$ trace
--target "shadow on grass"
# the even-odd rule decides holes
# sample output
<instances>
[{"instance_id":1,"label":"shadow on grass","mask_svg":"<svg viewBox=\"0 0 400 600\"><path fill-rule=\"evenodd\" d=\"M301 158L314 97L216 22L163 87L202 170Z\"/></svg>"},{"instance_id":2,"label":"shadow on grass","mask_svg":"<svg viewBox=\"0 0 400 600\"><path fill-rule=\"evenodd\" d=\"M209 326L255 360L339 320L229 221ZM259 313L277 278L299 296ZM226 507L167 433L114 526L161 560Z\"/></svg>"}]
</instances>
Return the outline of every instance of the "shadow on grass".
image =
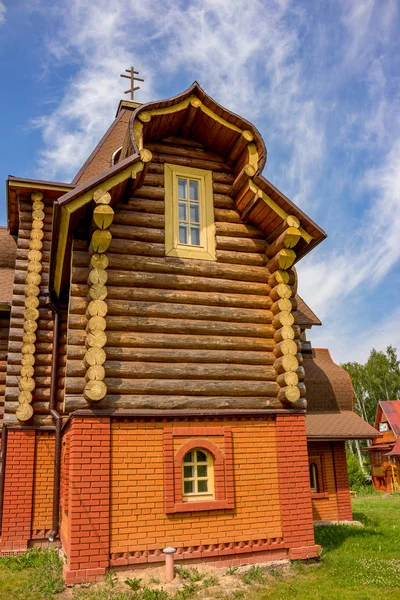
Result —
<instances>
[{"instance_id":1,"label":"shadow on grass","mask_svg":"<svg viewBox=\"0 0 400 600\"><path fill-rule=\"evenodd\" d=\"M376 532L369 528L364 528L346 525L334 525L336 526L318 527L315 530L315 535L316 543L321 545L324 550L327 551L337 549L349 539L362 541L362 540L378 536L382 538L382 534Z\"/></svg>"},{"instance_id":2,"label":"shadow on grass","mask_svg":"<svg viewBox=\"0 0 400 600\"><path fill-rule=\"evenodd\" d=\"M379 526L379 520L373 517L362 512L358 512L353 510L353 519L361 522L364 526L369 527L375 527Z\"/></svg>"}]
</instances>

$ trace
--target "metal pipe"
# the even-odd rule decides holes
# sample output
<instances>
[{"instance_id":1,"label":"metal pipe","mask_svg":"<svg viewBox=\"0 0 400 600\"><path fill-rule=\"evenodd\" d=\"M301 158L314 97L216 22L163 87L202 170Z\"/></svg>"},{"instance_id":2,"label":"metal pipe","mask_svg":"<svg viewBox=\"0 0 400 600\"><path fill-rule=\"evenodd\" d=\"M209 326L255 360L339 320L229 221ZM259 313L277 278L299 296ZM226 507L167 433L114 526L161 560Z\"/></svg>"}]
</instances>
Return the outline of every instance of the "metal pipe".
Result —
<instances>
[{"instance_id":1,"label":"metal pipe","mask_svg":"<svg viewBox=\"0 0 400 600\"><path fill-rule=\"evenodd\" d=\"M7 433L7 428L3 422L3 427L1 437L1 463L0 486L0 534L1 536L3 517L4 494L5 480L6 453L7 447L7 441L8 437Z\"/></svg>"},{"instance_id":2,"label":"metal pipe","mask_svg":"<svg viewBox=\"0 0 400 600\"><path fill-rule=\"evenodd\" d=\"M53 497L52 510L52 530L48 538L50 542L54 541L59 532L59 515L60 493L61 448L61 437L62 417L58 412L56 406L56 386L57 376L58 354L59 315L59 312L54 304L50 301L49 305L54 315L54 329L52 355L52 366L50 388L50 413L54 420L55 424L55 446L54 469Z\"/></svg>"}]
</instances>

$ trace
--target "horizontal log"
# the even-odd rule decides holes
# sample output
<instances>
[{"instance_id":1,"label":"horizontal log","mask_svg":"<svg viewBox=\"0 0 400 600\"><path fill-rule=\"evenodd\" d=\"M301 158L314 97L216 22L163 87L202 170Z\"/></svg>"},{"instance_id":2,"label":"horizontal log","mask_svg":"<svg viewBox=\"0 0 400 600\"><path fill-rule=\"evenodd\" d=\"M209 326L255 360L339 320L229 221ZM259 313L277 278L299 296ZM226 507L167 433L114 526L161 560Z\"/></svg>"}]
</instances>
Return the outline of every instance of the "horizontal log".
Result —
<instances>
[{"instance_id":1,"label":"horizontal log","mask_svg":"<svg viewBox=\"0 0 400 600\"><path fill-rule=\"evenodd\" d=\"M164 189L163 187L147 185L142 185L136 189L135 194L135 198L149 199L150 200L155 199L164 200Z\"/></svg>"},{"instance_id":2,"label":"horizontal log","mask_svg":"<svg viewBox=\"0 0 400 600\"><path fill-rule=\"evenodd\" d=\"M226 307L215 307L195 305L185 305L184 309L181 304L146 302L134 302L126 300L115 300L107 298L106 302L108 309L107 316L134 316L151 318L156 317L175 319L182 319L183 309L185 319L224 321L235 323L272 323L272 314L269 310L246 309ZM87 307L87 300L83 298L70 298L70 314L85 314Z\"/></svg>"},{"instance_id":3,"label":"horizontal log","mask_svg":"<svg viewBox=\"0 0 400 600\"><path fill-rule=\"evenodd\" d=\"M293 248L297 244L301 237L301 234L298 228L294 227L289 227L271 244L269 246L266 253L267 257L271 259L281 250L285 248Z\"/></svg>"},{"instance_id":4,"label":"horizontal log","mask_svg":"<svg viewBox=\"0 0 400 600\"><path fill-rule=\"evenodd\" d=\"M220 163L223 159L220 155L209 150L191 145L190 146L183 143L164 143L156 141L158 142L149 142L145 145L154 153L158 152L176 157L186 157L195 159L206 160Z\"/></svg>"},{"instance_id":5,"label":"horizontal log","mask_svg":"<svg viewBox=\"0 0 400 600\"><path fill-rule=\"evenodd\" d=\"M114 219L114 223L118 225L123 225L143 227L154 228L159 228L163 229L165 220L163 215L157 215L142 213L132 211L124 210L126 211L117 210Z\"/></svg>"},{"instance_id":6,"label":"horizontal log","mask_svg":"<svg viewBox=\"0 0 400 600\"><path fill-rule=\"evenodd\" d=\"M283 405L275 397L255 396L248 397L210 396L206 397L173 395L164 396L160 395L113 395L109 394L102 400L96 404L96 408L113 409L163 409L167 410L180 409L191 409L195 408L199 410L214 409L280 409ZM87 403L81 395L66 394L65 399L65 413L71 413L80 409L88 409Z\"/></svg>"},{"instance_id":7,"label":"horizontal log","mask_svg":"<svg viewBox=\"0 0 400 600\"><path fill-rule=\"evenodd\" d=\"M265 250L266 244L264 240L229 237L230 236L224 236L216 236L216 246L217 250L222 250L242 252L263 254ZM263 257L263 262L265 262L264 255Z\"/></svg>"},{"instance_id":8,"label":"horizontal log","mask_svg":"<svg viewBox=\"0 0 400 600\"><path fill-rule=\"evenodd\" d=\"M268 324L242 323L230 323L209 321L205 320L172 319L118 316L106 316L107 325L106 331L135 331L169 333L239 336L272 338L275 330L273 326ZM84 329L86 325L86 316L70 314L70 327L77 329Z\"/></svg>"},{"instance_id":9,"label":"horizontal log","mask_svg":"<svg viewBox=\"0 0 400 600\"><path fill-rule=\"evenodd\" d=\"M217 236L240 237L244 238L259 239L264 239L265 235L262 231L251 225L244 224L230 223L215 223L216 232Z\"/></svg>"},{"instance_id":10,"label":"horizontal log","mask_svg":"<svg viewBox=\"0 0 400 600\"><path fill-rule=\"evenodd\" d=\"M165 257L165 247L164 243L136 242L132 240L113 239L109 248L109 252L116 254L142 255L147 256L152 256Z\"/></svg>"},{"instance_id":11,"label":"horizontal log","mask_svg":"<svg viewBox=\"0 0 400 600\"><path fill-rule=\"evenodd\" d=\"M165 290L148 288L126 287L112 287L108 286L107 295L107 299L122 299L132 301L157 302L170 302L174 303L215 306L228 306L242 308L269 309L272 303L270 296L206 292L196 291L172 290ZM84 284L72 284L71 289L71 296L76 297L87 298L88 286Z\"/></svg>"},{"instance_id":12,"label":"horizontal log","mask_svg":"<svg viewBox=\"0 0 400 600\"><path fill-rule=\"evenodd\" d=\"M110 347L115 347L140 349L148 349L152 348L161 349L172 349L223 350L269 352L273 350L275 343L272 339L268 338L225 336L206 335L204 336L180 334L175 334L136 332L128 332L125 327L120 331L107 331L108 344L105 348L106 352L111 351ZM86 337L86 331L71 328L68 333L68 345L84 345ZM20 357L17 357L19 364Z\"/></svg>"},{"instance_id":13,"label":"horizontal log","mask_svg":"<svg viewBox=\"0 0 400 600\"><path fill-rule=\"evenodd\" d=\"M230 173L229 167L223 162L212 161L205 159L185 157L181 157L175 156L174 161L175 164L202 169L210 170L216 172ZM160 164L169 163L171 162L171 156L167 154L152 151L153 157L153 161Z\"/></svg>"},{"instance_id":14,"label":"horizontal log","mask_svg":"<svg viewBox=\"0 0 400 600\"><path fill-rule=\"evenodd\" d=\"M258 396L262 396L273 397L277 395L280 388L276 382L272 381L202 381L163 379L130 379L112 378L106 377L104 381L107 387L108 394L130 394L134 395L139 394L191 395L195 394L201 396L219 395L222 396L241 396L245 397ZM86 383L84 378L66 377L66 389L68 394L80 393Z\"/></svg>"},{"instance_id":15,"label":"horizontal log","mask_svg":"<svg viewBox=\"0 0 400 600\"><path fill-rule=\"evenodd\" d=\"M275 381L276 373L272 367L263 365L239 365L183 363L173 363L165 364L157 362L108 361L103 364L107 378L136 379L162 379L191 380L266 381ZM81 360L69 360L67 366L67 377L85 377L86 369Z\"/></svg>"},{"instance_id":16,"label":"horizontal log","mask_svg":"<svg viewBox=\"0 0 400 600\"><path fill-rule=\"evenodd\" d=\"M157 200L150 200L143 198L137 197L130 199L126 205L124 205L124 210L130 210L134 211L147 213L152 214L159 214L164 215L165 209L164 202Z\"/></svg>"},{"instance_id":17,"label":"horizontal log","mask_svg":"<svg viewBox=\"0 0 400 600\"><path fill-rule=\"evenodd\" d=\"M127 225L120 225L113 223L110 228L113 239L117 238L122 239L146 242L164 243L164 228L142 227L134 227Z\"/></svg>"},{"instance_id":18,"label":"horizontal log","mask_svg":"<svg viewBox=\"0 0 400 600\"><path fill-rule=\"evenodd\" d=\"M260 254L256 253L234 252L222 250L216 250L216 257L218 262L229 263L239 265L248 265L262 267L264 266L265 262L264 256Z\"/></svg>"},{"instance_id":19,"label":"horizontal log","mask_svg":"<svg viewBox=\"0 0 400 600\"><path fill-rule=\"evenodd\" d=\"M275 360L275 356L272 352L260 351L210 350L205 350L194 348L185 349L139 348L131 343L123 347L116 347L108 345L104 348L108 360L114 361L118 360L123 361L128 361L130 360L169 363L191 363L232 364L237 364L272 365ZM80 336L73 335L77 332L71 329L71 338L76 344L77 338L81 345L74 345L70 344L68 360L83 360L86 350L83 345L86 334L84 331ZM51 367L37 367L34 371L41 375L48 375L51 371ZM109 344L114 335L114 332L108 332L107 335ZM61 377L63 369L59 369L58 373ZM15 369L19 369L19 365L15 365Z\"/></svg>"},{"instance_id":20,"label":"horizontal log","mask_svg":"<svg viewBox=\"0 0 400 600\"><path fill-rule=\"evenodd\" d=\"M235 209L235 205L234 201L231 196L227 195L225 191L221 193L216 193L216 188L218 184L213 185L214 192L213 196L214 204L214 209L226 209L233 210ZM227 188L229 192L229 186L220 186L223 188Z\"/></svg>"},{"instance_id":21,"label":"horizontal log","mask_svg":"<svg viewBox=\"0 0 400 600\"><path fill-rule=\"evenodd\" d=\"M35 413L29 422L29 426L30 425L41 427L54 426L54 422L51 415L35 415ZM15 414L9 413L4 415L4 422L7 426L18 425L20 424L16 418Z\"/></svg>"},{"instance_id":22,"label":"horizontal log","mask_svg":"<svg viewBox=\"0 0 400 600\"><path fill-rule=\"evenodd\" d=\"M242 223L241 218L239 214L236 210L232 210L221 208L215 208L214 213L215 218L215 222L226 223Z\"/></svg>"},{"instance_id":23,"label":"horizontal log","mask_svg":"<svg viewBox=\"0 0 400 600\"><path fill-rule=\"evenodd\" d=\"M202 277L209 277L224 278L232 280L249 281L254 282L265 283L267 278L267 273L265 267L258 267L224 264L208 261L187 259L171 258L159 258L114 254L108 251L107 255L109 260L109 269L127 270L136 272L159 273L184 275ZM76 252L74 255L74 264L78 267L87 265L87 257L86 253Z\"/></svg>"},{"instance_id":24,"label":"horizontal log","mask_svg":"<svg viewBox=\"0 0 400 600\"><path fill-rule=\"evenodd\" d=\"M160 273L132 272L127 270L121 271L113 269L109 271L108 283L108 287L117 286L137 286L167 289L167 290L176 289L221 293L222 292L240 294L249 294L268 295L270 290L267 284L248 281L240 281L207 277L197 277L170 273ZM73 267L72 272L72 283L86 283L88 270L84 268Z\"/></svg>"}]
</instances>

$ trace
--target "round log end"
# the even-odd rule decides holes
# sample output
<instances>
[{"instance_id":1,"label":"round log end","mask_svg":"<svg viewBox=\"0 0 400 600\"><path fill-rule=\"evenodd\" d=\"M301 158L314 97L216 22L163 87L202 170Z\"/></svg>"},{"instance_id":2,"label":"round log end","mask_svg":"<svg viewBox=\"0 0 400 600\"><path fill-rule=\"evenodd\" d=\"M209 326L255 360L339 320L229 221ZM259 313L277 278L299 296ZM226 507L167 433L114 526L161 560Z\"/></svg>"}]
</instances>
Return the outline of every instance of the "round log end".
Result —
<instances>
[{"instance_id":1,"label":"round log end","mask_svg":"<svg viewBox=\"0 0 400 600\"><path fill-rule=\"evenodd\" d=\"M152 154L150 150L144 148L140 150L140 156L141 160L143 163L147 163L151 162L152 158Z\"/></svg>"},{"instance_id":2,"label":"round log end","mask_svg":"<svg viewBox=\"0 0 400 600\"><path fill-rule=\"evenodd\" d=\"M145 111L143 112L142 112L138 115L138 119L143 123L147 123L150 122L151 118L152 118L150 113Z\"/></svg>"},{"instance_id":3,"label":"round log end","mask_svg":"<svg viewBox=\"0 0 400 600\"><path fill-rule=\"evenodd\" d=\"M44 194L41 192L33 192L31 195L31 197L32 201L36 202L37 201L39 202L43 200Z\"/></svg>"},{"instance_id":4,"label":"round log end","mask_svg":"<svg viewBox=\"0 0 400 600\"><path fill-rule=\"evenodd\" d=\"M17 408L16 412L16 416L18 420L18 421L25 422L29 420L33 415L33 409L31 405L26 402L24 402Z\"/></svg>"},{"instance_id":5,"label":"round log end","mask_svg":"<svg viewBox=\"0 0 400 600\"><path fill-rule=\"evenodd\" d=\"M107 392L107 388L104 382L100 381L91 380L87 382L84 391L84 395L85 399L89 402L97 402L101 400L106 396Z\"/></svg>"},{"instance_id":6,"label":"round log end","mask_svg":"<svg viewBox=\"0 0 400 600\"><path fill-rule=\"evenodd\" d=\"M197 108L201 107L202 103L199 98L194 97L190 99L190 104L195 108Z\"/></svg>"},{"instance_id":7,"label":"round log end","mask_svg":"<svg viewBox=\"0 0 400 600\"><path fill-rule=\"evenodd\" d=\"M242 132L242 136L246 142L252 142L254 138L253 133L249 130L245 130Z\"/></svg>"}]
</instances>

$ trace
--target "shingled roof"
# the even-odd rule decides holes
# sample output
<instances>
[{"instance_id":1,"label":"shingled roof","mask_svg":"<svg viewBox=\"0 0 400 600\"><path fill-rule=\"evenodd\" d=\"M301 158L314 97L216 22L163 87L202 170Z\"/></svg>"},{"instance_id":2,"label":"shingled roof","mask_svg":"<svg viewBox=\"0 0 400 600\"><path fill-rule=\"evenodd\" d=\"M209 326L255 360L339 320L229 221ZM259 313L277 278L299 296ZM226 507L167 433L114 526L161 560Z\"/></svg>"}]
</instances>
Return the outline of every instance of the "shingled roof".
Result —
<instances>
[{"instance_id":1,"label":"shingled roof","mask_svg":"<svg viewBox=\"0 0 400 600\"><path fill-rule=\"evenodd\" d=\"M396 436L400 436L400 400L394 400L390 401L380 401L379 406L387 418L393 432ZM378 422L376 421L375 425L377 426Z\"/></svg>"},{"instance_id":2,"label":"shingled roof","mask_svg":"<svg viewBox=\"0 0 400 600\"><path fill-rule=\"evenodd\" d=\"M11 303L13 292L14 274L16 254L16 244L14 238L9 233L6 227L0 227L0 304Z\"/></svg>"},{"instance_id":3,"label":"shingled roof","mask_svg":"<svg viewBox=\"0 0 400 600\"><path fill-rule=\"evenodd\" d=\"M351 439L374 438L380 435L375 429L353 412L353 387L348 373L338 365L334 363L328 349L314 349L311 354L304 354L305 381L307 390L307 399L308 409L306 417L306 429L308 438L317 439Z\"/></svg>"}]
</instances>

